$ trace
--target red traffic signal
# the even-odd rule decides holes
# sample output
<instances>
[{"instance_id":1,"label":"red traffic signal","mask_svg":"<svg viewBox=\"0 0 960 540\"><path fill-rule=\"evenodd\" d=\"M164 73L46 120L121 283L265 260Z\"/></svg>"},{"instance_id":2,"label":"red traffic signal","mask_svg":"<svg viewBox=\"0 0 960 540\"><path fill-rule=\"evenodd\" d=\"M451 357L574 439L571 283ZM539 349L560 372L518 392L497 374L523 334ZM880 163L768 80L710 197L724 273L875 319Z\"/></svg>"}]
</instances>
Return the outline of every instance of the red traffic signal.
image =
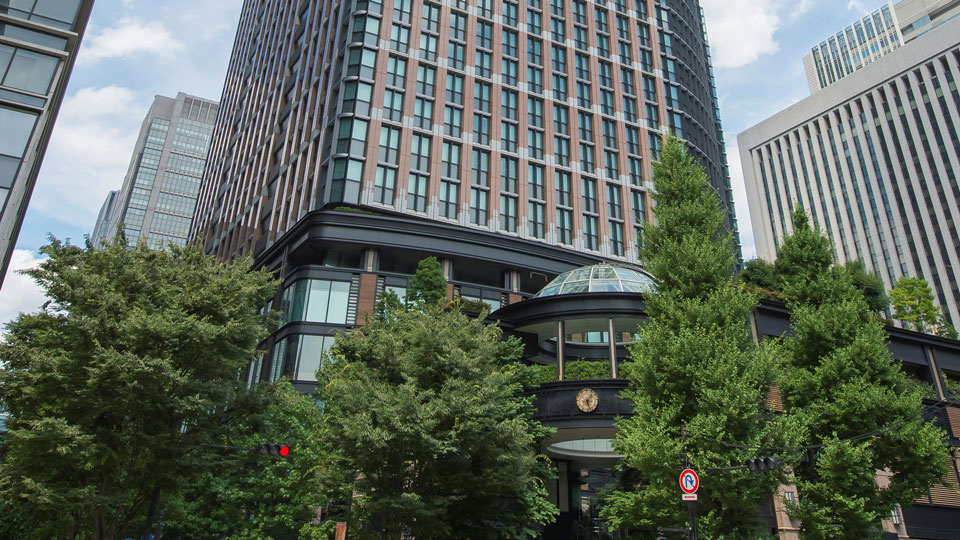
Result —
<instances>
[{"instance_id":1,"label":"red traffic signal","mask_svg":"<svg viewBox=\"0 0 960 540\"><path fill-rule=\"evenodd\" d=\"M258 454L262 456L276 456L287 457L290 453L290 447L284 444L270 443L260 443L257 447Z\"/></svg>"}]
</instances>

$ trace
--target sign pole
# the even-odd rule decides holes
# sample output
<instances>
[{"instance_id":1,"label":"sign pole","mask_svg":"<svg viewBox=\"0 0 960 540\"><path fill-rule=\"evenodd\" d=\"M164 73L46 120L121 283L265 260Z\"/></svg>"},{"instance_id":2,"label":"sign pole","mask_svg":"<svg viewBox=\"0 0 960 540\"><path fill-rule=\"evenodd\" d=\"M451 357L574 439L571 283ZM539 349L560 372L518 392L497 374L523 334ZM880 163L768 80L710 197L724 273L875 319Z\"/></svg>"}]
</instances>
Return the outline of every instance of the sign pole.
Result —
<instances>
[{"instance_id":1,"label":"sign pole","mask_svg":"<svg viewBox=\"0 0 960 540\"><path fill-rule=\"evenodd\" d=\"M690 540L697 540L697 526L696 505L696 501L688 501L688 511L690 527Z\"/></svg>"},{"instance_id":2,"label":"sign pole","mask_svg":"<svg viewBox=\"0 0 960 540\"><path fill-rule=\"evenodd\" d=\"M697 540L696 507L696 499L688 501L689 536L689 540ZM689 461L686 449L686 437L685 424L682 428L683 456L683 464L685 470L689 469ZM698 480L696 484L700 484Z\"/></svg>"}]
</instances>

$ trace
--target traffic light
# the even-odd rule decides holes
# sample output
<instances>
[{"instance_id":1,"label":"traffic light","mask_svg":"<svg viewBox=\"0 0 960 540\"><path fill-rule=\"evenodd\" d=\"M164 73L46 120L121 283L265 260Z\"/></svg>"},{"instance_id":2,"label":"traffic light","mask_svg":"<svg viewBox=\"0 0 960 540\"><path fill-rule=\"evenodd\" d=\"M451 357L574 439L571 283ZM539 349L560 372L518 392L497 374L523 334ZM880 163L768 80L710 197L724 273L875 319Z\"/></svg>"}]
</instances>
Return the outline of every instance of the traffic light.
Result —
<instances>
[{"instance_id":1,"label":"traffic light","mask_svg":"<svg viewBox=\"0 0 960 540\"><path fill-rule=\"evenodd\" d=\"M773 456L769 457L753 458L746 460L746 468L751 472L766 472L778 470L784 463L780 458Z\"/></svg>"},{"instance_id":2,"label":"traffic light","mask_svg":"<svg viewBox=\"0 0 960 540\"><path fill-rule=\"evenodd\" d=\"M290 453L290 448L287 444L267 443L260 443L257 447L258 454L262 456L275 456L287 457Z\"/></svg>"}]
</instances>

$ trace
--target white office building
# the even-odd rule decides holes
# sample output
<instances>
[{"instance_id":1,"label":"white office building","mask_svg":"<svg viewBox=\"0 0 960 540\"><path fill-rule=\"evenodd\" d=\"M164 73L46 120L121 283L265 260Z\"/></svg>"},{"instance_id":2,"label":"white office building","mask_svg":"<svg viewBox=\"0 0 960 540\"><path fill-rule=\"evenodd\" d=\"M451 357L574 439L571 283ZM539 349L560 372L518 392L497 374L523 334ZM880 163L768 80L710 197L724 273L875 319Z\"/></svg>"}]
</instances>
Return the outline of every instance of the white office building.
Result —
<instances>
[{"instance_id":1,"label":"white office building","mask_svg":"<svg viewBox=\"0 0 960 540\"><path fill-rule=\"evenodd\" d=\"M789 212L801 205L832 241L838 261L860 259L891 288L900 276L920 276L930 283L949 323L960 324L960 241L960 186L956 175L960 168L960 139L956 133L960 122L960 18L954 18L915 37L911 42L847 76L742 133L738 138L759 257L774 261L779 243L792 229Z\"/></svg>"}]
</instances>

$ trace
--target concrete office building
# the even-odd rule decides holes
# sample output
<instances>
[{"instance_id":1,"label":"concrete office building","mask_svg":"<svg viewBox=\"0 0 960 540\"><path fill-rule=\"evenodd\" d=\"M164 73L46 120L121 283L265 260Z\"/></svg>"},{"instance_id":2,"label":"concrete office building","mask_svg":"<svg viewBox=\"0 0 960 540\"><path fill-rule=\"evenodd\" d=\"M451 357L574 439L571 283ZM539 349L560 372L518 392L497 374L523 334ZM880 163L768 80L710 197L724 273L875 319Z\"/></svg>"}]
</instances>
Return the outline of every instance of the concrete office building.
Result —
<instances>
[{"instance_id":1,"label":"concrete office building","mask_svg":"<svg viewBox=\"0 0 960 540\"><path fill-rule=\"evenodd\" d=\"M108 241L108 234L109 228L116 210L116 205L119 193L118 189L109 192L101 208L94 228L90 238L95 246L103 242Z\"/></svg>"},{"instance_id":2,"label":"concrete office building","mask_svg":"<svg viewBox=\"0 0 960 540\"><path fill-rule=\"evenodd\" d=\"M903 0L895 4L889 2L811 48L811 53L803 58L803 64L811 94L828 86L897 49L913 39L960 14L960 0Z\"/></svg>"},{"instance_id":3,"label":"concrete office building","mask_svg":"<svg viewBox=\"0 0 960 540\"><path fill-rule=\"evenodd\" d=\"M759 257L773 261L780 241L792 228L789 213L801 205L831 238L839 262L860 259L881 277L888 289L902 276L923 277L931 285L949 323L960 324L960 237L956 228L960 220L960 186L956 177L960 167L960 138L956 135L960 120L960 18L955 18L917 37L907 45L805 99L742 133L738 138Z\"/></svg>"},{"instance_id":4,"label":"concrete office building","mask_svg":"<svg viewBox=\"0 0 960 540\"><path fill-rule=\"evenodd\" d=\"M93 4L93 0L0 0L0 287L5 275L57 116Z\"/></svg>"},{"instance_id":5,"label":"concrete office building","mask_svg":"<svg viewBox=\"0 0 960 540\"><path fill-rule=\"evenodd\" d=\"M109 194L100 213L108 212L111 198L115 196L116 202L104 238L111 241L121 228L131 246L144 241L150 247L161 249L171 244L182 246L187 243L210 141L218 110L217 102L179 93L175 99L157 95L142 125L127 174L118 195ZM97 228L102 230L99 218Z\"/></svg>"}]
</instances>

